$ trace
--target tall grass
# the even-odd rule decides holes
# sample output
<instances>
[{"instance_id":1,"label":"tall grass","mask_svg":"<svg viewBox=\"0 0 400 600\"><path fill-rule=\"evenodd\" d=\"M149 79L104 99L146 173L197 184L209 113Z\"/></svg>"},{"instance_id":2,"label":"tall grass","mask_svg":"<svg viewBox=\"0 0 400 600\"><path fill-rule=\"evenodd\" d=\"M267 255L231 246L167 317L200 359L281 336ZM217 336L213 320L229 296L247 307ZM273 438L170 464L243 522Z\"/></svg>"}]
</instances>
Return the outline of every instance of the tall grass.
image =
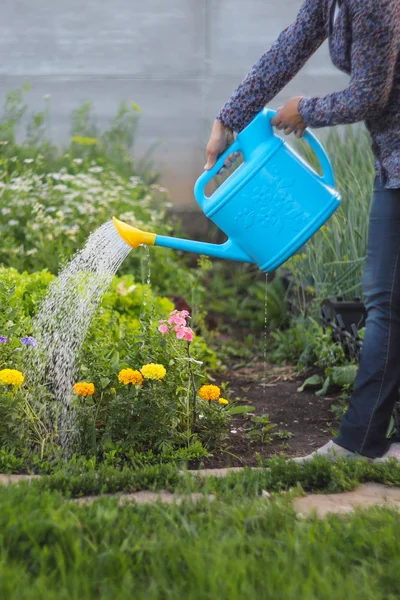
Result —
<instances>
[{"instance_id":1,"label":"tall grass","mask_svg":"<svg viewBox=\"0 0 400 600\"><path fill-rule=\"evenodd\" d=\"M342 205L321 230L311 238L301 252L288 261L285 266L289 268L296 286L303 288L309 286L317 301L326 296L339 295L349 298L361 294L361 281L366 251L368 227L368 219L374 178L373 157L367 131L358 127L347 127L343 134L335 130L331 130L326 139L325 146L332 162L335 174L337 188L342 196ZM315 165L315 158L309 149L305 149L304 153L308 161ZM304 300L299 295L298 302L299 306L304 309Z\"/></svg>"}]
</instances>

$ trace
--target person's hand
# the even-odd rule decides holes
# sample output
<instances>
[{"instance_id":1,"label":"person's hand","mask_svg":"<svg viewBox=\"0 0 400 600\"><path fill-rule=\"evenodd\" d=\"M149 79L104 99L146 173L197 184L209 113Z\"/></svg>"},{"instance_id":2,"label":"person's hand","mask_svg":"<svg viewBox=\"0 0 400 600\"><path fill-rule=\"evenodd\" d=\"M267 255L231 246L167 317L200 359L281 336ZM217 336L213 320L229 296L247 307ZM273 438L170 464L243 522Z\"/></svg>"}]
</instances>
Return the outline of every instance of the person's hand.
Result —
<instances>
[{"instance_id":1,"label":"person's hand","mask_svg":"<svg viewBox=\"0 0 400 600\"><path fill-rule=\"evenodd\" d=\"M212 128L210 137L206 149L207 162L204 167L205 170L210 170L215 164L218 158L234 140L233 132L216 119ZM236 153L228 156L224 163L225 167L229 168L237 157Z\"/></svg>"},{"instance_id":2,"label":"person's hand","mask_svg":"<svg viewBox=\"0 0 400 600\"><path fill-rule=\"evenodd\" d=\"M298 104L302 97L303 96L297 96L288 101L283 107L278 108L278 111L271 121L271 124L280 130L283 130L286 135L288 135L294 132L297 138L301 138L304 134L306 126L298 110Z\"/></svg>"}]
</instances>

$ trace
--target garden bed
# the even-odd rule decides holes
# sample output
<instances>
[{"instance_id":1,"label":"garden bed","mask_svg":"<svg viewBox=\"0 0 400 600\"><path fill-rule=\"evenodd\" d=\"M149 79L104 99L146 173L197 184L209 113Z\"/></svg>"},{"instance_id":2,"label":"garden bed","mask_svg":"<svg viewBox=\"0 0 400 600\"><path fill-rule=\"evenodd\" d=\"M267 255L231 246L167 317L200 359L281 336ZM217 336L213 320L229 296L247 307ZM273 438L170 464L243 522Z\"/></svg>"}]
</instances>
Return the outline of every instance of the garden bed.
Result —
<instances>
[{"instance_id":1,"label":"garden bed","mask_svg":"<svg viewBox=\"0 0 400 600\"><path fill-rule=\"evenodd\" d=\"M228 381L232 398L239 398L255 408L254 414L260 417L267 414L269 423L276 426L267 434L273 439L262 442L250 438L249 430L254 426L247 415L234 415L227 438L224 443L224 449L201 461L193 461L190 468L219 468L235 466L257 466L259 456L264 459L279 454L291 457L307 454L328 441L338 423L331 406L337 402L338 395L321 398L308 390L301 392L296 391L304 381L305 376L300 376L294 367L271 365L256 358L246 365L231 364L228 368L229 376L225 375L220 380ZM257 438L257 432L252 435Z\"/></svg>"}]
</instances>

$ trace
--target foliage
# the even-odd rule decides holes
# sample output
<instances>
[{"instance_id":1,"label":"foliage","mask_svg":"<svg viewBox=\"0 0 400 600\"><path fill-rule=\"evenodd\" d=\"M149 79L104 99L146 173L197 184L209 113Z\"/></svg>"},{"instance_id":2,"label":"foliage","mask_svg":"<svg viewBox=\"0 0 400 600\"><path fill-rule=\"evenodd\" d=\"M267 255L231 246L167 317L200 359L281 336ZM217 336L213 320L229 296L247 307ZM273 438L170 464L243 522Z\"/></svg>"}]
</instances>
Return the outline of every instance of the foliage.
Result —
<instances>
[{"instance_id":1,"label":"foliage","mask_svg":"<svg viewBox=\"0 0 400 600\"><path fill-rule=\"evenodd\" d=\"M325 146L331 159L335 174L337 187L342 197L342 204L329 221L307 243L300 253L294 256L285 266L290 270L296 291L295 298L298 309L304 314L308 308L302 291L309 285L313 291L315 309L321 300L326 297L339 295L350 299L361 294L361 278L366 252L370 203L372 194L374 173L373 157L367 132L359 127L347 127L344 135L332 129L326 137ZM308 148L304 153L311 163L316 163L312 153Z\"/></svg>"},{"instance_id":2,"label":"foliage","mask_svg":"<svg viewBox=\"0 0 400 600\"><path fill-rule=\"evenodd\" d=\"M288 322L288 314L282 282L279 278L267 283L267 276L252 265L247 265L240 263L232 263L225 261L214 260L209 268L204 268L200 274L200 280L208 292L207 302L211 310L224 315L230 322L234 322L236 327L249 327L253 330L263 329L266 325L270 329L285 327Z\"/></svg>"},{"instance_id":3,"label":"foliage","mask_svg":"<svg viewBox=\"0 0 400 600\"><path fill-rule=\"evenodd\" d=\"M89 103L73 112L73 135L70 147L60 151L40 134L34 136L28 124L28 135L23 143L16 142L16 131L27 108L23 103L23 89L8 95L0 128L0 231L2 242L0 253L0 264L13 267L20 271L39 271L46 268L54 274L82 246L91 232L115 215L135 226L162 234L170 234L176 227L171 218L167 223L166 212L172 207L165 189L154 182L154 177L141 172L131 153L136 127L137 107L123 106L111 123L110 129L100 134ZM189 273L172 249L151 249L153 287L165 294L190 297L194 284L203 293L195 273ZM136 281L148 276L149 264L147 249L139 249L130 254L120 269L121 273L133 272ZM43 117L40 128L47 120Z\"/></svg>"},{"instance_id":4,"label":"foliage","mask_svg":"<svg viewBox=\"0 0 400 600\"><path fill-rule=\"evenodd\" d=\"M87 102L73 111L71 118L71 137L69 143L60 150L49 138L51 131L51 96L44 97L44 110L38 113L29 114L28 107L24 102L26 95L31 89L28 83L21 88L7 93L0 121L1 154L8 166L8 173L17 176L25 169L24 165L34 164L36 173L41 174L72 168L74 173L79 165L84 172L95 163L105 168L109 168L124 177L128 178L133 175L139 176L145 183L150 185L156 181L157 177L151 167L150 156L137 160L133 155L133 149L140 111L139 107L134 103L122 103L109 125L103 132L97 124L97 118L91 102ZM17 134L22 125L23 118L27 121L25 138L22 144L17 139Z\"/></svg>"},{"instance_id":5,"label":"foliage","mask_svg":"<svg viewBox=\"0 0 400 600\"><path fill-rule=\"evenodd\" d=\"M269 359L279 363L286 362L297 365L300 369L310 367L317 367L323 369L346 364L347 360L342 345L338 342L333 341L332 336L332 332L330 328L324 329L316 320L309 316L305 318L301 316L291 320L292 322L288 328L281 330L277 330L270 332L269 337L271 341L268 352Z\"/></svg>"},{"instance_id":6,"label":"foliage","mask_svg":"<svg viewBox=\"0 0 400 600\"><path fill-rule=\"evenodd\" d=\"M174 307L170 300L156 295L149 284L136 284L132 275L115 277L93 321L82 349L77 358L76 380L92 383L90 396L74 396L74 403L79 425L78 453L106 459L115 449L131 463L133 455L145 457L150 450L156 455L171 456L181 448L197 447L200 439L209 446L217 443L223 437L229 418L228 409L217 402L211 405L198 398L198 409L204 421L194 428L193 407L188 401L193 381L205 382L207 369L218 367L216 355L198 335L189 343L174 336L162 336L157 327L160 318L167 316ZM0 446L16 452L16 456L39 451L42 457L57 456L57 432L49 433L47 407L52 405L51 392L40 384L36 387L28 381L20 387L2 385L0 392ZM0 269L0 334L7 341L0 343L0 365L25 371L28 367L28 353L35 352L37 348L22 344L19 337L31 335L32 319L53 276L48 273L20 274L14 269ZM140 388L118 382L118 374L124 368L140 369L148 363L157 363L166 368L166 377L159 381L145 380Z\"/></svg>"}]
</instances>

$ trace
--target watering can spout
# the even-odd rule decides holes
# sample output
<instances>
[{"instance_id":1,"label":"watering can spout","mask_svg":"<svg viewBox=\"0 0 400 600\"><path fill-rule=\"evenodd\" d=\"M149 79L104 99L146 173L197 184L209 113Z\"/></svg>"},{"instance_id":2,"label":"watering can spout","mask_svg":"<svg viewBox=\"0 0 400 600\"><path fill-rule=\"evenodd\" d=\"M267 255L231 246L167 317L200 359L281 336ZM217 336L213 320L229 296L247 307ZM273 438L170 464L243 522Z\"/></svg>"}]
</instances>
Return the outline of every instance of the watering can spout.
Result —
<instances>
[{"instance_id":1,"label":"watering can spout","mask_svg":"<svg viewBox=\"0 0 400 600\"><path fill-rule=\"evenodd\" d=\"M120 236L127 244L133 248L136 248L141 245L155 245L156 234L152 233L144 232L139 229L132 226L120 220L113 216L113 221L117 231Z\"/></svg>"},{"instance_id":2,"label":"watering can spout","mask_svg":"<svg viewBox=\"0 0 400 600\"><path fill-rule=\"evenodd\" d=\"M144 232L113 217L113 221L117 231L122 239L132 248L136 248L141 245L151 245L160 246L211 256L218 258L234 260L244 262L254 262L250 256L232 241L228 239L224 244L216 244L158 235L154 233Z\"/></svg>"}]
</instances>

